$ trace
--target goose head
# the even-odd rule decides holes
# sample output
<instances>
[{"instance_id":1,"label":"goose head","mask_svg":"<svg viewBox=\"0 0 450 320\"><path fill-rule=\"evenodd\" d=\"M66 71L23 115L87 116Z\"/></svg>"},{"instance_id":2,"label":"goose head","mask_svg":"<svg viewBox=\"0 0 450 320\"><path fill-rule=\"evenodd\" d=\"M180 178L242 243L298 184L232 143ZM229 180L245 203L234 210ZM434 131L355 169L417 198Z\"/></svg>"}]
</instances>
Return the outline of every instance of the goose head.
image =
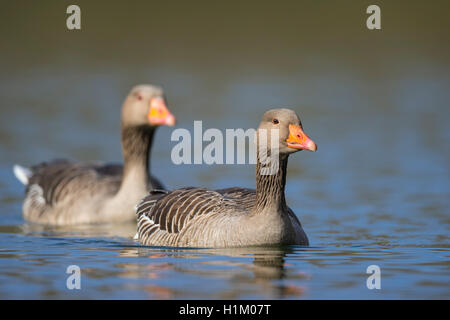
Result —
<instances>
[{"instance_id":1,"label":"goose head","mask_svg":"<svg viewBox=\"0 0 450 320\"><path fill-rule=\"evenodd\" d=\"M263 115L262 120L258 128L258 132L263 129L265 129L267 133L267 143L268 149L278 145L279 150L279 154L283 154L288 155L295 152L303 150L315 151L317 150L317 146L314 141L309 138L304 131L300 120L297 114L293 110L285 108L278 109L272 109L268 111ZM271 141L271 134L272 130L278 130L278 143L273 144Z\"/></svg>"},{"instance_id":2,"label":"goose head","mask_svg":"<svg viewBox=\"0 0 450 320\"><path fill-rule=\"evenodd\" d=\"M150 85L138 85L133 88L125 99L122 110L122 124L127 127L142 126L146 126L155 127L161 125L173 126L175 123L175 118L166 106L166 99L163 91L161 87Z\"/></svg>"}]
</instances>

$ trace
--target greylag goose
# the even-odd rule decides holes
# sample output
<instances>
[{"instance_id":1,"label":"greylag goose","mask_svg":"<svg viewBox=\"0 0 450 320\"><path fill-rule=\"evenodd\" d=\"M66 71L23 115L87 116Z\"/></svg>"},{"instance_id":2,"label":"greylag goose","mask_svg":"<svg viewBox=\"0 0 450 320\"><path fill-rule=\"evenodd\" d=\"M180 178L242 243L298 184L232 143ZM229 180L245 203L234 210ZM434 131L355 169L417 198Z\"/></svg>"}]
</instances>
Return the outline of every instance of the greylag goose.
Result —
<instances>
[{"instance_id":1,"label":"greylag goose","mask_svg":"<svg viewBox=\"0 0 450 320\"><path fill-rule=\"evenodd\" d=\"M288 156L292 153L302 150L316 151L316 145L303 131L301 123L295 112L289 109L272 109L265 113L257 131L257 138L263 132L278 132L278 143L272 144L271 134L266 134L266 144L261 138L257 140L256 190L241 188L232 188L216 190L194 187L181 188L173 191L153 190L135 207L138 218L138 229L135 238L143 245L179 247L236 247L262 245L287 245L291 244L310 245L300 222L292 210L287 206L284 194ZM268 161L262 157L262 155L278 155L270 164L274 169L271 174L263 171Z\"/></svg>"},{"instance_id":2,"label":"greylag goose","mask_svg":"<svg viewBox=\"0 0 450 320\"><path fill-rule=\"evenodd\" d=\"M163 187L159 180L149 175L149 168L148 159L154 133L157 126L162 125L174 125L175 119L166 106L165 98L161 88L149 85L140 85L133 88L123 103L121 118L121 139L124 165L97 163L75 163L65 160L56 160L39 164L30 168L15 165L13 169L16 176L26 187L26 195L23 206L23 216L29 221L52 225L70 225L87 223L118 222L136 219L134 205L147 194L149 189Z\"/></svg>"}]
</instances>

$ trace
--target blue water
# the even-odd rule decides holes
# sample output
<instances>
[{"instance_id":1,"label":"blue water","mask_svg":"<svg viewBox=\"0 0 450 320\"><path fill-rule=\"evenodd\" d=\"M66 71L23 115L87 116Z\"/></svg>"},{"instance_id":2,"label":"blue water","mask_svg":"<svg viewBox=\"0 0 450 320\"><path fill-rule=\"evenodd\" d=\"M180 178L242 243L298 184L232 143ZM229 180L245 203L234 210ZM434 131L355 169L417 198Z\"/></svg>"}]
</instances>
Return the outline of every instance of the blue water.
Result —
<instances>
[{"instance_id":1,"label":"blue water","mask_svg":"<svg viewBox=\"0 0 450 320\"><path fill-rule=\"evenodd\" d=\"M306 130L320 146L317 153L302 152L292 156L289 165L287 192L288 203L299 216L310 239L311 247L264 248L233 250L142 248L131 239L135 231L135 225L50 228L26 223L21 216L22 187L12 174L11 165L16 162L27 165L49 158L63 155L75 159L111 159L120 161L120 148L117 124L120 99L113 101L107 94L105 100L98 102L98 110L90 106L73 108L77 104L81 105L79 96L56 98L62 104L48 116L29 109L27 102L23 103L23 108L8 108L9 120L2 119L2 129L8 133L8 140L1 145L2 163L0 170L1 218L0 235L0 298L124 298L128 299L217 298L296 298L344 299L449 298L449 213L448 154L445 149L449 139L449 130L441 109L403 113L400 107L388 114L348 109L326 111L326 102L320 99L321 109L298 108ZM177 166L170 163L170 129L163 128L158 132L152 159L152 171L171 187L197 185L215 188L237 185L254 187L254 165L209 166ZM202 111L203 127L229 128L233 121L232 93L219 98L230 105L229 114L217 120L213 111ZM378 265L381 270L381 290L369 290L366 285L368 265ZM68 265L78 265L81 269L81 290L67 290ZM41 87L42 79L30 80L25 96L44 94L46 89ZM256 127L261 108L254 108L255 118L247 121L239 120L237 127ZM191 128L195 115L189 113L185 118L178 116L178 126ZM182 101L174 101L172 109L175 114L183 113ZM246 90L260 92L269 84L254 84ZM98 91L115 92L100 85ZM113 103L115 112L107 113ZM82 114L91 112L92 116L85 118ZM23 123L25 127L17 127L14 123ZM196 104L195 98L185 104Z\"/></svg>"},{"instance_id":2,"label":"blue water","mask_svg":"<svg viewBox=\"0 0 450 320\"><path fill-rule=\"evenodd\" d=\"M8 44L0 53L0 241L0 299L234 299L450 299L450 125L449 61L445 10L419 2L408 2L408 13L400 4L382 3L387 23L380 33L368 33L360 19L363 7L313 4L298 7L261 5L256 12L252 7L193 7L176 10L169 5L136 4L136 10L124 11L122 6L112 3L107 11L98 2L81 4L86 23L79 34L60 29L58 12L66 12L61 4L31 5L35 10L25 10L26 4L10 5L0 13L2 39ZM135 224L54 228L27 223L21 215L24 187L12 176L12 164L30 165L56 157L84 161L94 160L121 161L119 122L121 104L130 87L141 82L163 85L178 127L192 129L194 120L203 120L203 128L256 128L263 113L271 107L291 107L298 112L308 135L319 145L317 153L301 152L290 157L286 195L289 206L297 213L310 240L311 247L224 249L182 249L142 247L132 240L136 228ZM217 188L235 186L254 187L254 165L174 165L170 160L170 150L176 143L169 140L173 128L158 129L151 160L151 171L171 189L190 185ZM69 290L66 285L69 265L79 265L81 272L81 290ZM373 264L381 269L381 289L368 290L366 269Z\"/></svg>"}]
</instances>

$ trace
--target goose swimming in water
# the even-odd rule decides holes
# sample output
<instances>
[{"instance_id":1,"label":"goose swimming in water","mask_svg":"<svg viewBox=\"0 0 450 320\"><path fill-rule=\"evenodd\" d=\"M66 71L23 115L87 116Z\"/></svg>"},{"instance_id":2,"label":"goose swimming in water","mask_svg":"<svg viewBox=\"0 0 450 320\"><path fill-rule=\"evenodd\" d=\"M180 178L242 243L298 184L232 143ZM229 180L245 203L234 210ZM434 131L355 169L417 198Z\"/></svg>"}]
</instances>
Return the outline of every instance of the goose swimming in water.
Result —
<instances>
[{"instance_id":1,"label":"goose swimming in water","mask_svg":"<svg viewBox=\"0 0 450 320\"><path fill-rule=\"evenodd\" d=\"M259 151L263 144L257 142L256 190L235 187L226 189L216 190L194 187L183 188L172 191L154 190L137 205L138 230L135 238L143 245L182 247L232 247L262 245L310 245L300 222L292 210L287 206L285 198L285 189L287 164L289 155L301 150L316 151L317 146L303 131L301 123L296 113L289 109L272 109L265 113L259 126L257 136L264 129L268 132L278 130L279 143L273 145L269 133L265 146L266 154L278 154L278 169L272 174L262 174L263 164Z\"/></svg>"},{"instance_id":2,"label":"goose swimming in water","mask_svg":"<svg viewBox=\"0 0 450 320\"><path fill-rule=\"evenodd\" d=\"M39 164L28 169L15 164L13 169L16 176L26 187L26 195L23 206L23 214L26 219L33 222L52 225L68 225L88 223L118 222L136 219L134 208L135 204L147 194L149 189L158 188L163 188L161 182L153 176L149 176L149 153L156 127L162 125L175 125L175 119L166 106L165 97L161 88L150 85L140 85L133 88L123 103L121 121L121 137L124 165L97 163L75 163L65 160L56 160Z\"/></svg>"}]
</instances>

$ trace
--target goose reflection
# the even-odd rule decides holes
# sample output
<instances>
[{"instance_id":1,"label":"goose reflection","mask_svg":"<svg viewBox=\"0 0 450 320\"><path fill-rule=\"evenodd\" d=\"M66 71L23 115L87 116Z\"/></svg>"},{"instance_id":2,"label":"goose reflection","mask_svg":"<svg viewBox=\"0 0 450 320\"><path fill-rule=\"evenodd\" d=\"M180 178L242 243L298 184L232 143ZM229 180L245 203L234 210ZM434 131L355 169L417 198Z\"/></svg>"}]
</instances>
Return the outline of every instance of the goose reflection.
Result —
<instances>
[{"instance_id":1,"label":"goose reflection","mask_svg":"<svg viewBox=\"0 0 450 320\"><path fill-rule=\"evenodd\" d=\"M102 250L102 255L112 255L118 258L110 270L94 267L83 268L83 273L86 277L94 279L104 279L115 277L126 279L124 285L127 290L145 292L148 299L170 299L185 298L202 299L206 297L221 299L263 298L272 299L297 298L304 296L306 288L305 283L309 275L298 271L297 267L292 266L288 261L302 254L302 246L279 246L228 248L220 249L149 247L138 246L131 240L136 230L136 224L76 226L57 227L26 223L12 231L32 236L37 235L43 237L67 238L67 244L74 238L86 239L82 251L97 252ZM181 279L187 283L182 285L173 279ZM220 288L211 288L212 284ZM119 241L111 240L118 237Z\"/></svg>"},{"instance_id":2,"label":"goose reflection","mask_svg":"<svg viewBox=\"0 0 450 320\"><path fill-rule=\"evenodd\" d=\"M118 254L122 257L138 257L152 259L150 263L122 263L115 266L122 269L121 276L133 278L143 278L151 282L143 287L149 293L149 298L168 299L188 296L194 298L203 297L208 294L208 279L219 279L224 280L227 287L219 291L215 298L226 299L250 298L262 295L266 298L275 299L301 297L305 291L305 287L297 283L308 278L307 274L299 272L286 263L285 258L287 254L299 254L301 247L296 246L282 247L277 246L216 249L197 249L142 247L123 248ZM202 282L198 286L172 289L171 276L174 272L202 277Z\"/></svg>"},{"instance_id":3,"label":"goose reflection","mask_svg":"<svg viewBox=\"0 0 450 320\"><path fill-rule=\"evenodd\" d=\"M26 222L20 226L20 233L27 235L47 236L74 237L81 237L83 238L88 237L92 238L103 237L107 237L111 238L115 237L124 238L132 238L135 233L137 228L135 223L132 222L119 224L91 224L67 226L55 226L40 224Z\"/></svg>"}]
</instances>

